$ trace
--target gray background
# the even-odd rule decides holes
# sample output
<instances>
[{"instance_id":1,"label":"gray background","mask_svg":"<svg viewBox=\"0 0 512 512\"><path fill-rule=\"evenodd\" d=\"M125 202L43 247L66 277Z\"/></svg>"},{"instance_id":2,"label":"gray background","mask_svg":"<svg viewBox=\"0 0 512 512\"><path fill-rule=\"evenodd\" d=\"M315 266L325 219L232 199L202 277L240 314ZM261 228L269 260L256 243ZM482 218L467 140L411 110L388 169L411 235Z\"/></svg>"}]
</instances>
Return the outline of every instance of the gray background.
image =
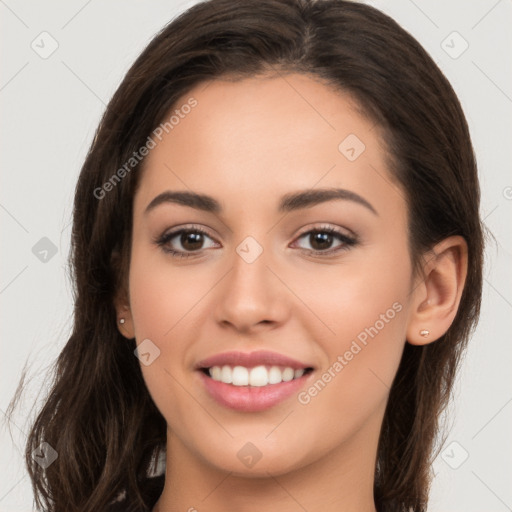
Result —
<instances>
[{"instance_id":1,"label":"gray background","mask_svg":"<svg viewBox=\"0 0 512 512\"><path fill-rule=\"evenodd\" d=\"M0 78L2 184L0 190L1 253L0 292L1 315L0 412L2 419L26 360L30 363L30 380L20 408L10 425L0 420L0 512L32 510L32 492L22 461L23 445L33 404L37 407L47 386L44 373L66 341L71 325L72 299L67 265L73 192L79 169L105 106L133 60L161 27L177 14L196 2L119 0L47 1L0 0L2 74ZM456 384L455 400L447 418L449 437L434 465L435 474L429 510L435 512L512 511L512 436L512 384L509 377L512 364L510 337L512 310L511 262L512 232L509 221L512 208L512 176L510 171L512 130L511 0L446 1L394 0L389 2L377 1L368 2L388 13L417 38L444 71L459 96L468 120L478 159L483 196L481 214L495 238L487 247L482 317Z\"/></svg>"}]
</instances>

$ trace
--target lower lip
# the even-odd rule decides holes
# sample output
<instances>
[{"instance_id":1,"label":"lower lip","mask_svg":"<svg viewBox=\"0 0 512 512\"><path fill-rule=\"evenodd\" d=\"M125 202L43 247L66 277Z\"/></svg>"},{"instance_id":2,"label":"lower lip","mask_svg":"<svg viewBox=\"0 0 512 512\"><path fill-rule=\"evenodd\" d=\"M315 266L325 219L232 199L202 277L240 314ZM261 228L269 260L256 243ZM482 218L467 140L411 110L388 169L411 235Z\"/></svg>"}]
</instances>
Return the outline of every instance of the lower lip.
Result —
<instances>
[{"instance_id":1,"label":"lower lip","mask_svg":"<svg viewBox=\"0 0 512 512\"><path fill-rule=\"evenodd\" d=\"M246 412L255 412L268 409L282 402L301 389L312 373L307 374L299 378L286 382L259 387L249 386L235 386L214 380L210 377L200 371L200 377L209 394L220 404L226 407L236 410Z\"/></svg>"}]
</instances>

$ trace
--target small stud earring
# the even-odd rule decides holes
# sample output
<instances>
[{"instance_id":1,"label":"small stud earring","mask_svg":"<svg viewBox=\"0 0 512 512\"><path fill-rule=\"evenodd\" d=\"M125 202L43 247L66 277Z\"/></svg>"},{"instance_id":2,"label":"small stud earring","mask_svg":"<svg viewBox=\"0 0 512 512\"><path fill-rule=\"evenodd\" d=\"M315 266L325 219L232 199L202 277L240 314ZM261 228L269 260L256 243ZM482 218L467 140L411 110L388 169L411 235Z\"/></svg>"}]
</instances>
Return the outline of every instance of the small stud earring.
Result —
<instances>
[{"instance_id":1,"label":"small stud earring","mask_svg":"<svg viewBox=\"0 0 512 512\"><path fill-rule=\"evenodd\" d=\"M119 319L119 323L122 324L126 323L125 322L125 320L126 319L123 318Z\"/></svg>"},{"instance_id":2,"label":"small stud earring","mask_svg":"<svg viewBox=\"0 0 512 512\"><path fill-rule=\"evenodd\" d=\"M425 338L429 336L430 332L430 331L425 329L420 331L420 335Z\"/></svg>"}]
</instances>

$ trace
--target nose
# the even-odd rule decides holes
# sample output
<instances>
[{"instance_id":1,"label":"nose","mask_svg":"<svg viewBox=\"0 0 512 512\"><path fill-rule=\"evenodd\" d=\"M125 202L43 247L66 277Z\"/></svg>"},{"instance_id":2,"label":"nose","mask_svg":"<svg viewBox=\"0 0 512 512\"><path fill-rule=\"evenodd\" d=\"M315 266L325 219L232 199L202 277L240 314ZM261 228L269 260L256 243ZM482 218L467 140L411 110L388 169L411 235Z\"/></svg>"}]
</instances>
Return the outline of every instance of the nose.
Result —
<instances>
[{"instance_id":1,"label":"nose","mask_svg":"<svg viewBox=\"0 0 512 512\"><path fill-rule=\"evenodd\" d=\"M291 307L289 293L282 281L278 278L278 274L265 250L253 260L244 254L242 246L241 251L234 254L232 267L222 282L222 286L218 287L216 299L216 320L223 327L230 327L237 331L245 333L257 332L266 329L273 329L287 321ZM248 250L254 250L253 246Z\"/></svg>"}]
</instances>

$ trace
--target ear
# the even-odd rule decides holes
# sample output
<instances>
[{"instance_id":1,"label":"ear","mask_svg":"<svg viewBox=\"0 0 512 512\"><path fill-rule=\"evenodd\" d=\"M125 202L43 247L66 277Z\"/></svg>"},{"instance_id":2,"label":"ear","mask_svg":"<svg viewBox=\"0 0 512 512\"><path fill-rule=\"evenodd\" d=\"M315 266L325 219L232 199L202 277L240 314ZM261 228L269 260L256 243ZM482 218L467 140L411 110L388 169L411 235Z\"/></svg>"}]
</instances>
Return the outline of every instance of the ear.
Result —
<instances>
[{"instance_id":1,"label":"ear","mask_svg":"<svg viewBox=\"0 0 512 512\"><path fill-rule=\"evenodd\" d=\"M432 250L425 254L422 274L416 281L412 292L413 296L412 305L407 333L407 341L413 345L426 345L442 337L450 327L456 315L467 275L468 255L467 243L462 236L452 236L438 243Z\"/></svg>"},{"instance_id":2,"label":"ear","mask_svg":"<svg viewBox=\"0 0 512 512\"><path fill-rule=\"evenodd\" d=\"M128 290L124 284L120 284L118 289L114 298L114 305L116 312L116 324L119 331L125 338L132 339L135 337L133 320L130 307ZM116 270L119 276L120 270L120 254L115 250L112 255L111 262L112 265Z\"/></svg>"}]
</instances>

